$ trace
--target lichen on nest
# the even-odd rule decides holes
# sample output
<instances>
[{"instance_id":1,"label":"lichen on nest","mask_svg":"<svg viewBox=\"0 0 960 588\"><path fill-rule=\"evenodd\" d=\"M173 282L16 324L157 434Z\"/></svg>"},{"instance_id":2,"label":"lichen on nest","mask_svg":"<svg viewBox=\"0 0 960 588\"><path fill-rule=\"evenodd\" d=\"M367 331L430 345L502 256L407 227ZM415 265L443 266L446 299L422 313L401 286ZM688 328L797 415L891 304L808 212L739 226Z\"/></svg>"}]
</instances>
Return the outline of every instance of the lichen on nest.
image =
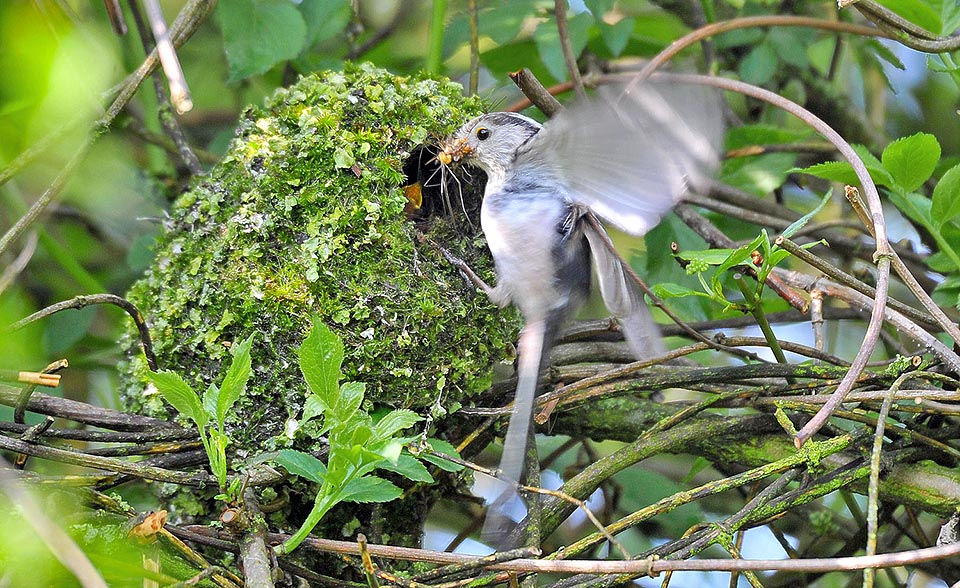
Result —
<instances>
[{"instance_id":1,"label":"lichen on nest","mask_svg":"<svg viewBox=\"0 0 960 588\"><path fill-rule=\"evenodd\" d=\"M244 113L227 156L198 185L177 200L156 244L156 261L128 295L148 320L160 367L179 372L199 390L219 380L229 344L255 332L253 356L255 375L235 411L250 439L233 439L241 447L270 447L288 417L298 416L306 391L294 354L314 314L341 335L347 348L344 370L348 378L367 383L367 400L375 406L423 408L442 402L458 402L487 388L493 364L502 359L519 326L516 315L496 308L474 290L404 216L403 161L417 146L447 133L482 111L480 100L464 96L460 84L422 76L398 77L366 64L306 77ZM480 236L462 231L441 219L428 223L431 241L442 242L489 278L492 268ZM145 393L143 354L132 354L123 396L129 407L157 415L165 410L159 396Z\"/></svg>"}]
</instances>

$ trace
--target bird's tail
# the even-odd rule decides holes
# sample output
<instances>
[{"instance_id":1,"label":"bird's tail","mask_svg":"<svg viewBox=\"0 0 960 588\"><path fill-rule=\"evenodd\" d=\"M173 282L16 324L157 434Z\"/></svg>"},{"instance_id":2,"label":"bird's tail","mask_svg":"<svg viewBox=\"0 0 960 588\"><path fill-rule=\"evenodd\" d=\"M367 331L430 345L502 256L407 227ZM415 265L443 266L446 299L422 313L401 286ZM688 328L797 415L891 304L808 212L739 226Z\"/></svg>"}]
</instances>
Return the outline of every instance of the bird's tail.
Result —
<instances>
[{"instance_id":1,"label":"bird's tail","mask_svg":"<svg viewBox=\"0 0 960 588\"><path fill-rule=\"evenodd\" d=\"M500 466L500 473L492 502L488 508L480 539L499 549L514 547L507 545L507 538L519 522L524 518L522 502L517 491L517 485L522 479L540 370L548 335L546 321L537 321L524 326L518 345L518 381L513 409L508 426Z\"/></svg>"}]
</instances>

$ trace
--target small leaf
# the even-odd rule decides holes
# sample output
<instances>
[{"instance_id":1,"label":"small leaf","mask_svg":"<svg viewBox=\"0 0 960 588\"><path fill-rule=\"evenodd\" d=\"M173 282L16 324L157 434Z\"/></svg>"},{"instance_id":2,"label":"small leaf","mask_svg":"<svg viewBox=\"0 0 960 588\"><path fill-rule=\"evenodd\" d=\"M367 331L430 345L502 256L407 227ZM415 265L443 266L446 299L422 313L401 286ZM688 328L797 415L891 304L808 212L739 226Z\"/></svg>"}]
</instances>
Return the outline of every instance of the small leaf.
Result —
<instances>
[{"instance_id":1,"label":"small leaf","mask_svg":"<svg viewBox=\"0 0 960 588\"><path fill-rule=\"evenodd\" d=\"M387 462L378 464L378 468L396 473L415 482L433 483L435 480L424 465L417 459L408 453L402 453L395 464Z\"/></svg>"},{"instance_id":2,"label":"small leaf","mask_svg":"<svg viewBox=\"0 0 960 588\"><path fill-rule=\"evenodd\" d=\"M369 503L374 502L379 503L388 502L400 497L402 493L401 489L388 481L374 476L364 476L350 481L341 491L337 497L341 502L348 502Z\"/></svg>"},{"instance_id":3,"label":"small leaf","mask_svg":"<svg viewBox=\"0 0 960 588\"><path fill-rule=\"evenodd\" d=\"M882 153L881 160L884 168L890 173L897 185L901 187L905 192L912 192L918 189L933 173L941 154L941 149L937 140L933 135L925 133L918 133L910 136L901 138L889 144Z\"/></svg>"},{"instance_id":4,"label":"small leaf","mask_svg":"<svg viewBox=\"0 0 960 588\"><path fill-rule=\"evenodd\" d=\"M231 348L232 360L227 372L221 385L216 407L216 416L217 422L222 430L227 412L241 396L252 373L250 353L254 336L251 334L248 338L238 344L234 344Z\"/></svg>"},{"instance_id":5,"label":"small leaf","mask_svg":"<svg viewBox=\"0 0 960 588\"><path fill-rule=\"evenodd\" d=\"M721 249L717 249L699 250L677 252L676 257L686 261L698 261L710 265L719 265L725 262L729 257L736 250L732 249Z\"/></svg>"},{"instance_id":6,"label":"small leaf","mask_svg":"<svg viewBox=\"0 0 960 588\"><path fill-rule=\"evenodd\" d=\"M941 178L934 189L932 199L931 217L938 228L960 215L960 165L956 165L946 172Z\"/></svg>"},{"instance_id":7,"label":"small leaf","mask_svg":"<svg viewBox=\"0 0 960 588\"><path fill-rule=\"evenodd\" d=\"M202 429L209 420L199 397L194 391L190 385L186 383L180 375L171 371L163 370L158 372L149 372L147 377L167 402L173 406L179 413L191 419Z\"/></svg>"},{"instance_id":8,"label":"small leaf","mask_svg":"<svg viewBox=\"0 0 960 588\"><path fill-rule=\"evenodd\" d=\"M279 451L273 460L285 469L291 474L298 476L317 483L323 483L327 473L327 468L321 461L309 454L294 450L284 449Z\"/></svg>"},{"instance_id":9,"label":"small leaf","mask_svg":"<svg viewBox=\"0 0 960 588\"><path fill-rule=\"evenodd\" d=\"M341 368L344 352L343 344L339 337L328 328L316 315L313 319L313 325L307 337L303 342L298 352L300 367L311 391L318 396L320 401L330 408L336 405L339 389L339 381L342 377Z\"/></svg>"},{"instance_id":10,"label":"small leaf","mask_svg":"<svg viewBox=\"0 0 960 588\"><path fill-rule=\"evenodd\" d=\"M312 393L308 395L304 405L304 411L301 420L302 425L310 420L319 416L325 416L331 409L331 407L327 406L318 395Z\"/></svg>"},{"instance_id":11,"label":"small leaf","mask_svg":"<svg viewBox=\"0 0 960 588\"><path fill-rule=\"evenodd\" d=\"M619 57L625 48L634 29L634 18L623 18L613 25L609 25L603 22L598 20L599 29L604 42L614 57Z\"/></svg>"},{"instance_id":12,"label":"small leaf","mask_svg":"<svg viewBox=\"0 0 960 588\"><path fill-rule=\"evenodd\" d=\"M782 236L789 239L794 233L807 224L807 222L823 209L830 200L832 196L832 190L829 189L818 205L812 210L790 225L782 232Z\"/></svg>"},{"instance_id":13,"label":"small leaf","mask_svg":"<svg viewBox=\"0 0 960 588\"><path fill-rule=\"evenodd\" d=\"M741 79L745 82L755 85L762 85L771 80L778 68L778 63L777 54L769 42L764 42L754 47L742 60L738 68Z\"/></svg>"},{"instance_id":14,"label":"small leaf","mask_svg":"<svg viewBox=\"0 0 960 588\"><path fill-rule=\"evenodd\" d=\"M652 286L653 292L662 299L679 298L690 296L699 296L709 298L709 295L699 290L694 290L678 284L672 283L659 283Z\"/></svg>"},{"instance_id":15,"label":"small leaf","mask_svg":"<svg viewBox=\"0 0 960 588\"><path fill-rule=\"evenodd\" d=\"M398 409L392 411L385 415L378 421L374 427L375 435L378 439L384 439L391 436L400 431L410 427L423 419L416 413L410 410L404 409Z\"/></svg>"},{"instance_id":16,"label":"small leaf","mask_svg":"<svg viewBox=\"0 0 960 588\"><path fill-rule=\"evenodd\" d=\"M338 169L350 168L357 162L350 147L339 146L335 149L334 156L334 160L335 168Z\"/></svg>"},{"instance_id":17,"label":"small leaf","mask_svg":"<svg viewBox=\"0 0 960 588\"><path fill-rule=\"evenodd\" d=\"M440 457L424 453L421 457L423 460L435 465L444 471L455 472L462 470L463 466ZM427 438L427 444L436 452L441 453L453 457L460 458L460 454L453 445L448 442L439 439Z\"/></svg>"},{"instance_id":18,"label":"small leaf","mask_svg":"<svg viewBox=\"0 0 960 588\"><path fill-rule=\"evenodd\" d=\"M335 406L334 412L339 422L346 422L357 412L363 400L365 391L365 383L349 381L343 383L340 388L340 394Z\"/></svg>"}]
</instances>

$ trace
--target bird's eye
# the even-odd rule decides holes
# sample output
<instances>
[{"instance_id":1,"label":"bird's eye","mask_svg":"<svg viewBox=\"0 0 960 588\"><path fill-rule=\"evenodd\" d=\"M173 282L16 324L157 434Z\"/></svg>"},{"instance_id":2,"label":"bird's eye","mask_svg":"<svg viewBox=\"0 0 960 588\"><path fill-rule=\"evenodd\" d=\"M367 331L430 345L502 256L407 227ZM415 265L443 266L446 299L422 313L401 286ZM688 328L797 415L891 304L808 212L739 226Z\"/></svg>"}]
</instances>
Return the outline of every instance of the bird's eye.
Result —
<instances>
[{"instance_id":1,"label":"bird's eye","mask_svg":"<svg viewBox=\"0 0 960 588\"><path fill-rule=\"evenodd\" d=\"M488 139L491 134L488 128L482 127L476 130L476 135L478 139L482 141Z\"/></svg>"}]
</instances>

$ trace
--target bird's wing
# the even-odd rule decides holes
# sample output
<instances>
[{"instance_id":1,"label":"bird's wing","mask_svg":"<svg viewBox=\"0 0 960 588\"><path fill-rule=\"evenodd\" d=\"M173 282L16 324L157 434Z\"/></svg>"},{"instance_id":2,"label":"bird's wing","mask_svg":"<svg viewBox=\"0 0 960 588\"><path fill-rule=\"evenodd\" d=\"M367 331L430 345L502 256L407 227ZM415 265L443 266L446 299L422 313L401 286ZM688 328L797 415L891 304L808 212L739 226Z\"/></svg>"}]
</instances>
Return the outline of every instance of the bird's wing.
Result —
<instances>
[{"instance_id":1,"label":"bird's wing","mask_svg":"<svg viewBox=\"0 0 960 588\"><path fill-rule=\"evenodd\" d=\"M614 252L609 237L599 223L594 224L585 219L583 229L589 244L602 297L609 311L618 319L625 337L637 359L647 359L664 353L666 349L660 337L659 331L638 287L627 273L619 256Z\"/></svg>"},{"instance_id":2,"label":"bird's wing","mask_svg":"<svg viewBox=\"0 0 960 588\"><path fill-rule=\"evenodd\" d=\"M719 94L699 86L658 83L647 81L625 94L621 88L603 88L592 99L571 105L546 123L541 131L518 151L514 164L517 168L538 169L554 174L569 189L571 198L627 233L641 236L658 223L660 219L679 199L688 188L712 173L716 167L723 130L721 100Z\"/></svg>"}]
</instances>

